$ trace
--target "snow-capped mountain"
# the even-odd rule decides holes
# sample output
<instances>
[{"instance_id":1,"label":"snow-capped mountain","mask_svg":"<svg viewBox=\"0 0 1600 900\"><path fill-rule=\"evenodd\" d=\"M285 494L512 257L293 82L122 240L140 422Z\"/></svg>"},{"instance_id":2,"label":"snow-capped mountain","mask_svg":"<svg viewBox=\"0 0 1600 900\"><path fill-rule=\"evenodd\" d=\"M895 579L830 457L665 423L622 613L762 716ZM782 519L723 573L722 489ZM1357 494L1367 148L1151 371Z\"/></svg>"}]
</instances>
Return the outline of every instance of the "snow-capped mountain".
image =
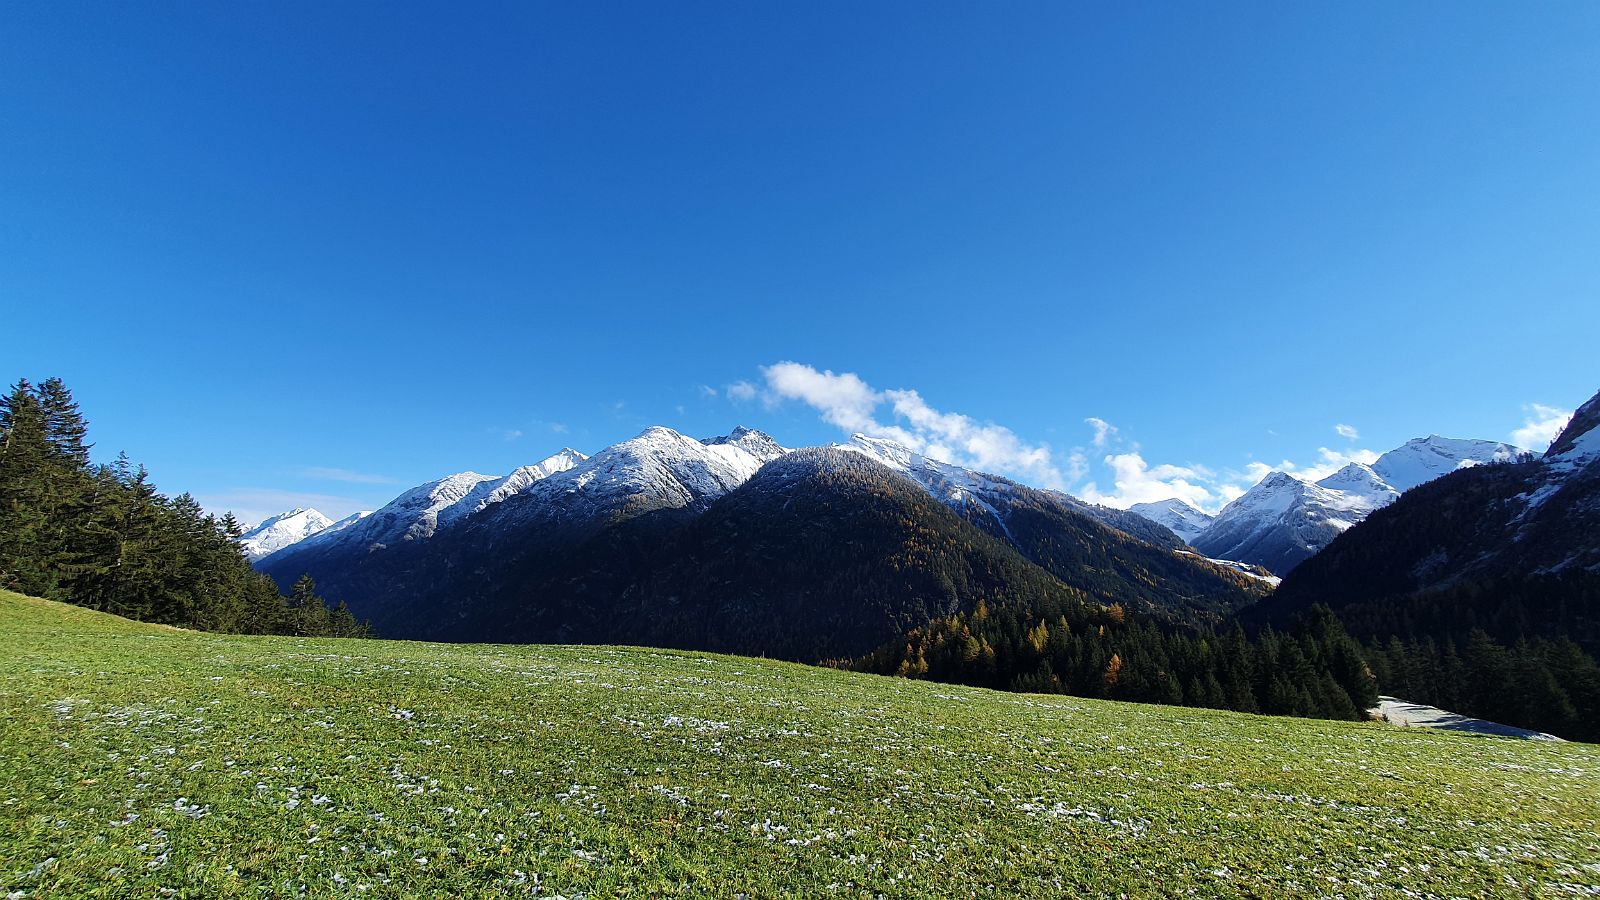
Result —
<instances>
[{"instance_id":1,"label":"snow-capped mountain","mask_svg":"<svg viewBox=\"0 0 1600 900\"><path fill-rule=\"evenodd\" d=\"M1200 510L1179 498L1172 498L1164 501L1135 504L1128 510L1168 528L1186 542L1190 542L1214 521L1215 517Z\"/></svg>"},{"instance_id":2,"label":"snow-capped mountain","mask_svg":"<svg viewBox=\"0 0 1600 900\"><path fill-rule=\"evenodd\" d=\"M1353 461L1334 473L1316 482L1321 487L1362 498L1373 508L1381 507L1393 501L1402 491L1377 474L1373 467Z\"/></svg>"},{"instance_id":3,"label":"snow-capped mountain","mask_svg":"<svg viewBox=\"0 0 1600 900\"><path fill-rule=\"evenodd\" d=\"M1354 462L1314 483L1284 472L1274 472L1227 506L1190 542L1205 555L1256 564L1282 575L1326 546L1335 537L1377 510L1394 502L1404 491L1463 468L1492 463L1511 462L1533 458L1527 451L1498 442L1444 438L1436 435L1412 440L1380 456L1371 466Z\"/></svg>"},{"instance_id":4,"label":"snow-capped mountain","mask_svg":"<svg viewBox=\"0 0 1600 900\"><path fill-rule=\"evenodd\" d=\"M459 473L412 488L349 528L329 532L297 545L292 555L272 559L266 569L270 573L289 572L314 556L326 560L319 568L333 568L334 558L361 556L402 544L414 544L466 525L478 530L483 546L494 545L500 532L511 533L532 521L605 523L656 509L703 505L745 482L764 463L787 451L762 432L739 427L726 436L700 441L660 426L590 456L569 448L505 476Z\"/></svg>"},{"instance_id":5,"label":"snow-capped mountain","mask_svg":"<svg viewBox=\"0 0 1600 900\"><path fill-rule=\"evenodd\" d=\"M1507 462L1534 456L1528 451L1506 444L1483 440L1443 438L1437 435L1410 440L1405 445L1383 454L1372 465L1372 470L1390 487L1401 492L1461 468L1495 462Z\"/></svg>"},{"instance_id":6,"label":"snow-capped mountain","mask_svg":"<svg viewBox=\"0 0 1600 900\"><path fill-rule=\"evenodd\" d=\"M410 489L364 520L343 531L303 542L288 553L265 559L260 569L285 585L310 572L326 596L348 600L353 610L379 624L401 622L411 636L448 627L437 619L445 605L468 606L487 595L510 591L528 577L527 567L550 567L576 546L610 526L651 515L651 521L693 515L748 480L766 462L788 452L763 433L741 428L721 437L700 441L664 427L654 427L588 457L570 449L501 478L466 472Z\"/></svg>"},{"instance_id":7,"label":"snow-capped mountain","mask_svg":"<svg viewBox=\"0 0 1600 900\"><path fill-rule=\"evenodd\" d=\"M572 467L523 490L514 499L473 523L475 528L495 530L535 519L557 521L585 520L599 524L656 510L701 507L747 481L764 463L788 452L762 432L741 428L723 437L699 440L662 426L654 426L629 440L611 446Z\"/></svg>"},{"instance_id":8,"label":"snow-capped mountain","mask_svg":"<svg viewBox=\"0 0 1600 900\"><path fill-rule=\"evenodd\" d=\"M253 562L323 531L334 525L333 521L314 509L297 508L267 519L246 531L238 540L247 558Z\"/></svg>"},{"instance_id":9,"label":"snow-capped mountain","mask_svg":"<svg viewBox=\"0 0 1600 900\"><path fill-rule=\"evenodd\" d=\"M1347 492L1300 479L1289 473L1273 472L1223 509L1211 524L1191 542L1204 555L1258 565L1278 574L1285 573L1380 506L1369 493Z\"/></svg>"},{"instance_id":10,"label":"snow-capped mountain","mask_svg":"<svg viewBox=\"0 0 1600 900\"><path fill-rule=\"evenodd\" d=\"M492 505L499 503L550 476L567 470L587 459L581 452L567 448L535 464L521 467L506 476L485 475L473 472L458 473L409 489L376 511L362 516L340 529L330 529L298 544L294 555L325 549L336 544L361 548L363 552L382 549L394 543L427 540L442 528L447 528Z\"/></svg>"},{"instance_id":11,"label":"snow-capped mountain","mask_svg":"<svg viewBox=\"0 0 1600 900\"><path fill-rule=\"evenodd\" d=\"M815 534L843 523L866 528L882 502L920 511L954 512L970 535L951 544L952 560L970 553L1021 567L1029 581L1100 598L1112 590L1126 609L1174 620L1214 620L1261 592L1254 579L1177 551L1184 543L1168 529L1126 511L1093 506L1059 492L1042 490L925 457L889 441L859 436L846 445L794 454L760 432L744 428L702 441L661 426L586 457L568 455L499 479L468 473L413 488L363 521L264 561L262 569L284 586L309 573L325 596L343 601L383 634L426 639L617 639L619 615L652 621L680 636L708 626L687 612L697 598L675 592L674 583L708 591L701 566L744 540L771 549L802 541L863 553L866 537ZM769 488L793 475L821 491L801 506L745 486L764 475ZM764 588L748 560L727 563L743 580L716 585L716 591L756 604ZM853 578L909 578L868 553ZM890 516L895 534L919 535L929 522ZM956 603L957 582L928 581L940 604ZM831 480L848 469L853 488ZM924 499L907 504L905 491ZM649 610L623 613L642 602Z\"/></svg>"}]
</instances>

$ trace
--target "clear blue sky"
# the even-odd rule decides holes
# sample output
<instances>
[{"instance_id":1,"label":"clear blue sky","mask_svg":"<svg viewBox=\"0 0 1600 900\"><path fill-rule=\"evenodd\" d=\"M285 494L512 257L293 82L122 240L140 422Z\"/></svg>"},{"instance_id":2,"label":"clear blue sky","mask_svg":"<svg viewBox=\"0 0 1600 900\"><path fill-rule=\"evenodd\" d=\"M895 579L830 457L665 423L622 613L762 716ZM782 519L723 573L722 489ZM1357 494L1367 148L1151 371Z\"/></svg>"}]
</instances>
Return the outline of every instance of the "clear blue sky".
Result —
<instances>
[{"instance_id":1,"label":"clear blue sky","mask_svg":"<svg viewBox=\"0 0 1600 900\"><path fill-rule=\"evenodd\" d=\"M157 4L10 2L0 22L0 376L64 377L86 407L101 455L127 450L167 489L256 516L304 500L337 515L454 470L501 472L569 445L590 452L657 422L701 436L753 424L794 445L839 439L850 416L847 379L773 380L814 369L859 375L873 420L964 458L1125 503L1177 478L1223 499L1258 462L1301 466L1430 433L1505 439L1542 405L1570 410L1600 387L1600 4L1161 4L836 3L395 5L369 3ZM1096 447L1091 416L1115 426Z\"/></svg>"}]
</instances>

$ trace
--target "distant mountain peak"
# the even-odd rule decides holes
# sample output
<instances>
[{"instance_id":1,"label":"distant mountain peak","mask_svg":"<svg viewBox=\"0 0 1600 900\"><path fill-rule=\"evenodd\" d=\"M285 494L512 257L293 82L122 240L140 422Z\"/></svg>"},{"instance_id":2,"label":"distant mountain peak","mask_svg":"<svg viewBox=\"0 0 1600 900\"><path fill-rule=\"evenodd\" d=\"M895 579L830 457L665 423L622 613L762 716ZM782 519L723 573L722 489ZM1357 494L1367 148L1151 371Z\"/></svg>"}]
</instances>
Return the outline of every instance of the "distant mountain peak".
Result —
<instances>
[{"instance_id":1,"label":"distant mountain peak","mask_svg":"<svg viewBox=\"0 0 1600 900\"><path fill-rule=\"evenodd\" d=\"M1529 457L1525 450L1494 441L1450 438L1432 434L1415 438L1378 457L1371 465L1353 461L1314 483L1295 473L1274 471L1224 508L1212 523L1190 543L1209 556L1263 565L1281 576L1376 509L1389 505L1403 492L1462 468L1490 463L1515 461Z\"/></svg>"},{"instance_id":2,"label":"distant mountain peak","mask_svg":"<svg viewBox=\"0 0 1600 900\"><path fill-rule=\"evenodd\" d=\"M1186 542L1191 542L1216 518L1177 497L1160 501L1136 504L1129 507L1129 511L1166 527Z\"/></svg>"},{"instance_id":3,"label":"distant mountain peak","mask_svg":"<svg viewBox=\"0 0 1600 900\"><path fill-rule=\"evenodd\" d=\"M332 525L333 521L315 509L295 508L267 519L242 534L239 543L247 558L253 562L323 531Z\"/></svg>"},{"instance_id":4,"label":"distant mountain peak","mask_svg":"<svg viewBox=\"0 0 1600 900\"><path fill-rule=\"evenodd\" d=\"M785 455L789 450L761 431L737 425L728 435L701 440L706 446L731 446L739 448L764 463Z\"/></svg>"}]
</instances>

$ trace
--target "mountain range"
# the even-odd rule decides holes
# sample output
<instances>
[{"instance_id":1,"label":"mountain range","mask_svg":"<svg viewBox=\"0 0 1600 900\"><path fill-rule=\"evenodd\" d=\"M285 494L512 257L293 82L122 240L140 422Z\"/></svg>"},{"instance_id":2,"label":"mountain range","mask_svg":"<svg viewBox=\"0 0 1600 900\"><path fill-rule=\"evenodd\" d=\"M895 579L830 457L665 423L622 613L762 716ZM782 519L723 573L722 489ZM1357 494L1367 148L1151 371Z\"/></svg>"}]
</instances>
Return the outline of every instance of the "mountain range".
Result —
<instances>
[{"instance_id":1,"label":"mountain range","mask_svg":"<svg viewBox=\"0 0 1600 900\"><path fill-rule=\"evenodd\" d=\"M1436 435L1415 439L1378 457L1371 465L1354 461L1320 480L1310 481L1291 472L1273 471L1213 517L1178 499L1135 505L1131 510L1167 527L1205 556L1261 566L1281 577L1328 545L1334 538L1412 488L1462 468L1532 458L1528 451L1498 442L1444 438Z\"/></svg>"},{"instance_id":2,"label":"mountain range","mask_svg":"<svg viewBox=\"0 0 1600 900\"><path fill-rule=\"evenodd\" d=\"M840 445L791 452L761 432L743 428L700 441L660 426L587 457L570 449L504 477L462 472L412 489L338 532L327 528L259 560L257 566L285 586L310 573L326 596L344 602L383 635L440 639L631 641L811 659L859 655L932 618L1005 597L1067 594L1171 620L1216 621L1268 590L1259 577L1188 554L1182 538L1143 517L931 459L889 441L858 435ZM852 621L830 629L762 629L755 624L786 621L802 609L810 620ZM798 570L777 560L809 560Z\"/></svg>"}]
</instances>

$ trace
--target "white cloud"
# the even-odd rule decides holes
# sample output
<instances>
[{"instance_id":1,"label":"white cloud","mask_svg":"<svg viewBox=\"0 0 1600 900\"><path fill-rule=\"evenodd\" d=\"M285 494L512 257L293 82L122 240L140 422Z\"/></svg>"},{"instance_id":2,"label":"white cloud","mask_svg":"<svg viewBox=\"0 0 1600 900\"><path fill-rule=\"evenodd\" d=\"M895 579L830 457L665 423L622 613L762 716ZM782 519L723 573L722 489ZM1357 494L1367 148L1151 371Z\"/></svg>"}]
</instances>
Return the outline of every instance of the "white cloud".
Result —
<instances>
[{"instance_id":1,"label":"white cloud","mask_svg":"<svg viewBox=\"0 0 1600 900\"><path fill-rule=\"evenodd\" d=\"M1510 433L1510 441L1516 446L1538 452L1544 451L1556 439L1569 421L1574 412L1535 403L1524 405L1524 424Z\"/></svg>"},{"instance_id":2,"label":"white cloud","mask_svg":"<svg viewBox=\"0 0 1600 900\"><path fill-rule=\"evenodd\" d=\"M825 421L847 432L857 432L892 440L935 459L992 472L1014 475L1050 489L1061 489L1081 475L1082 458L1068 457L1066 471L1056 464L1048 445L1029 443L1004 426L937 409L928 404L917 391L908 389L876 390L854 373L837 373L786 360L762 369L768 401L799 400L817 410ZM890 415L885 421L878 418L880 408L886 406ZM751 385L749 396L756 394Z\"/></svg>"},{"instance_id":3,"label":"white cloud","mask_svg":"<svg viewBox=\"0 0 1600 900\"><path fill-rule=\"evenodd\" d=\"M698 393L704 398L715 398L718 394L718 390L708 385L702 384L698 386Z\"/></svg>"},{"instance_id":4,"label":"white cloud","mask_svg":"<svg viewBox=\"0 0 1600 900\"><path fill-rule=\"evenodd\" d=\"M385 476L359 472L346 469L333 467L312 466L300 469L299 474L307 478L336 481L359 484L392 484L396 483L395 479Z\"/></svg>"},{"instance_id":5,"label":"white cloud","mask_svg":"<svg viewBox=\"0 0 1600 900\"><path fill-rule=\"evenodd\" d=\"M1095 432L1091 442L1097 448L1102 448L1106 446L1108 437L1116 434L1118 430L1114 425L1098 417L1089 417L1084 421L1093 427Z\"/></svg>"},{"instance_id":6,"label":"white cloud","mask_svg":"<svg viewBox=\"0 0 1600 900\"><path fill-rule=\"evenodd\" d=\"M503 435L503 439L508 442L515 441L523 436L523 432L518 429L509 429L504 431Z\"/></svg>"},{"instance_id":7,"label":"white cloud","mask_svg":"<svg viewBox=\"0 0 1600 900\"><path fill-rule=\"evenodd\" d=\"M1213 514L1277 469L1314 482L1353 462L1374 463L1380 454L1365 448L1336 449L1320 447L1314 460L1298 464L1286 458L1275 465L1255 460L1220 472L1194 462L1178 464L1148 460L1139 445L1126 440L1115 425L1097 416L1082 420L1091 430L1088 441L1095 450L1128 449L1094 454L1080 446L1062 455L1044 443L1032 443L1001 425L934 408L914 389L877 390L855 373L820 370L799 362L785 361L762 369L765 383L761 388L744 381L728 386L724 392L734 400L762 399L771 406L794 399L813 407L825 421L848 432L859 432L892 440L931 457L985 471L1009 475L1038 486L1063 490L1099 472L1103 476L1072 491L1087 501L1121 508L1175 497ZM1349 441L1359 440L1358 429L1340 422L1334 430Z\"/></svg>"},{"instance_id":8,"label":"white cloud","mask_svg":"<svg viewBox=\"0 0 1600 900\"><path fill-rule=\"evenodd\" d=\"M1215 483L1215 476L1204 467L1163 464L1152 466L1136 451L1126 453L1107 455L1103 461L1112 470L1114 491L1107 493L1091 482L1078 492L1081 498L1090 502L1125 508L1137 503L1154 502L1176 497L1200 509L1216 509L1220 504L1220 496L1207 482Z\"/></svg>"}]
</instances>

